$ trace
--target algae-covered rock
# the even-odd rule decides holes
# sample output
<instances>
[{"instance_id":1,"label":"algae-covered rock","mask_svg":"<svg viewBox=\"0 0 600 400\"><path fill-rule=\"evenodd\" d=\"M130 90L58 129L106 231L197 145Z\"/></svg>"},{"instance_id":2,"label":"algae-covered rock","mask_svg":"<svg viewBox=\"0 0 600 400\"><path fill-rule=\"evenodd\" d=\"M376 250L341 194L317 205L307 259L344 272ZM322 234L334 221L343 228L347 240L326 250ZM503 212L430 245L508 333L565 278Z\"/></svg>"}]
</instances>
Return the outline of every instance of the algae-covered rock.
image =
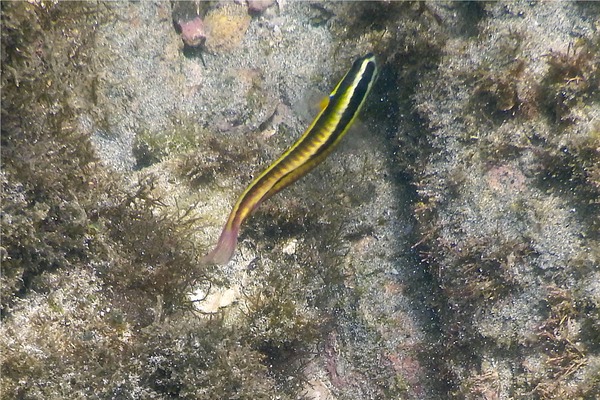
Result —
<instances>
[{"instance_id":1,"label":"algae-covered rock","mask_svg":"<svg viewBox=\"0 0 600 400\"><path fill-rule=\"evenodd\" d=\"M207 36L204 45L208 52L220 53L229 52L239 46L248 28L251 18L246 7L240 4L227 3L221 7L218 7L208 12L204 19L204 25L207 32Z\"/></svg>"}]
</instances>

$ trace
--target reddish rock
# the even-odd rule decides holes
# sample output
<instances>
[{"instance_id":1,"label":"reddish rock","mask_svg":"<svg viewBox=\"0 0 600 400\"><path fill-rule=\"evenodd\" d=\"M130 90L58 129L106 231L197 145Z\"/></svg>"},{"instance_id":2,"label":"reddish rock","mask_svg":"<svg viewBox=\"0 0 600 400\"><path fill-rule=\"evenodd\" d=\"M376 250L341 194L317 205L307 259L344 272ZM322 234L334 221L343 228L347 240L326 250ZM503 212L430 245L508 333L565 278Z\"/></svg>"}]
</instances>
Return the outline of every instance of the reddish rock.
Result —
<instances>
[{"instance_id":1,"label":"reddish rock","mask_svg":"<svg viewBox=\"0 0 600 400\"><path fill-rule=\"evenodd\" d=\"M251 13L261 13L263 12L275 2L274 0L249 0L247 1L248 5L248 8Z\"/></svg>"},{"instance_id":2,"label":"reddish rock","mask_svg":"<svg viewBox=\"0 0 600 400\"><path fill-rule=\"evenodd\" d=\"M181 30L181 37L184 43L189 46L194 47L198 46L203 44L206 39L206 33L202 19L200 17L196 17L192 19L187 21L181 21L181 20L177 22Z\"/></svg>"}]
</instances>

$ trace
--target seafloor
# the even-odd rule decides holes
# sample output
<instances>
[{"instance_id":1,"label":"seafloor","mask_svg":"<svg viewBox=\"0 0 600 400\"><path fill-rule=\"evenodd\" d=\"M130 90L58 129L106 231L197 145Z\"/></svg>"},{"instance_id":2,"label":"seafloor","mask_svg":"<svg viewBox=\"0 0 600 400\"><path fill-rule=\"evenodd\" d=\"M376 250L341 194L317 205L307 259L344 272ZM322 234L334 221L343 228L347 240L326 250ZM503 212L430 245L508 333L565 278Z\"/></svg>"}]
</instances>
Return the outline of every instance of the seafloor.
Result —
<instances>
[{"instance_id":1,"label":"seafloor","mask_svg":"<svg viewBox=\"0 0 600 400\"><path fill-rule=\"evenodd\" d=\"M598 399L600 393L600 2L304 2L256 0L245 2L2 2L2 150L0 388L3 399ZM370 52L377 54L380 76L357 122L339 149L311 174L260 206L242 230L236 255L227 266L203 266L200 258L214 245L232 204L248 183L298 137L314 116L317 99L330 91L356 58Z\"/></svg>"}]
</instances>

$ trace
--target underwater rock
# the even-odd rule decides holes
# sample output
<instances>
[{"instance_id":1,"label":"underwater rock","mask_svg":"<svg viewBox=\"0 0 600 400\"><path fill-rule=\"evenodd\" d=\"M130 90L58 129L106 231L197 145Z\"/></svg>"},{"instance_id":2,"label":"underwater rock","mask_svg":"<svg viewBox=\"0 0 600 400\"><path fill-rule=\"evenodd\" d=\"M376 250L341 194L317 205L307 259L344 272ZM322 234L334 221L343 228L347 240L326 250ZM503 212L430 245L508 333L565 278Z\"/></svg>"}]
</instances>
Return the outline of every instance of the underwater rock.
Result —
<instances>
[{"instance_id":1,"label":"underwater rock","mask_svg":"<svg viewBox=\"0 0 600 400\"><path fill-rule=\"evenodd\" d=\"M204 24L207 34L205 45L206 50L213 53L221 53L231 51L239 46L249 26L251 18L247 13L245 7L237 4L228 4L223 7L217 8L209 11L204 20Z\"/></svg>"},{"instance_id":2,"label":"underwater rock","mask_svg":"<svg viewBox=\"0 0 600 400\"><path fill-rule=\"evenodd\" d=\"M188 46L192 47L196 47L203 44L206 39L206 33L202 19L200 17L196 17L187 21L176 21L181 30L181 37L184 43Z\"/></svg>"},{"instance_id":3,"label":"underwater rock","mask_svg":"<svg viewBox=\"0 0 600 400\"><path fill-rule=\"evenodd\" d=\"M248 0L248 6L249 12L254 13L262 13L268 8L276 2L273 0Z\"/></svg>"}]
</instances>

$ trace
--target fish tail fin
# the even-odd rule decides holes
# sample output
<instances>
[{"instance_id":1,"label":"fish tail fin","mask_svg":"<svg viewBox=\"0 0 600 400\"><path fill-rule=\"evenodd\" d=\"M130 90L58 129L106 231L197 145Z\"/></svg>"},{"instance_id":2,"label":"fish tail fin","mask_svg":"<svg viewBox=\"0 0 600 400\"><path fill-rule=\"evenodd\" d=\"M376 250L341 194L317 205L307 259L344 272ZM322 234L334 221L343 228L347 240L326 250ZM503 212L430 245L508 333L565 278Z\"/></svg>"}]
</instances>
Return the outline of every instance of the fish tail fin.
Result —
<instances>
[{"instance_id":1,"label":"fish tail fin","mask_svg":"<svg viewBox=\"0 0 600 400\"><path fill-rule=\"evenodd\" d=\"M239 228L233 228L226 226L223 230L220 236L216 247L210 252L202 258L201 262L205 264L214 264L223 265L227 264L232 257L236 247L238 238Z\"/></svg>"}]
</instances>

